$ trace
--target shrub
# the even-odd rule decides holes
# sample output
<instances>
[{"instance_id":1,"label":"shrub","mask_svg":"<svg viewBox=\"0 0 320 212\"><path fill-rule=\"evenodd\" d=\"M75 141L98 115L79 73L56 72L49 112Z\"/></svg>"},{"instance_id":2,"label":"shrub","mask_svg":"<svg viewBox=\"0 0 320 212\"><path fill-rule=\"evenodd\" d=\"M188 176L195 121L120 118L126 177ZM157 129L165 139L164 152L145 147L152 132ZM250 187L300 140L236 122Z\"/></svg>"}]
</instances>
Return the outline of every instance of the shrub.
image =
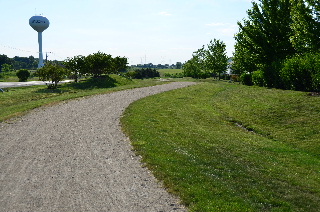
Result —
<instances>
[{"instance_id":1,"label":"shrub","mask_svg":"<svg viewBox=\"0 0 320 212\"><path fill-rule=\"evenodd\" d=\"M138 79L151 78L160 77L160 73L155 69L148 68L144 69L139 69L129 72L127 72L127 76L129 76L131 78Z\"/></svg>"},{"instance_id":2,"label":"shrub","mask_svg":"<svg viewBox=\"0 0 320 212\"><path fill-rule=\"evenodd\" d=\"M58 64L48 63L43 67L41 68L36 71L36 75L38 76L40 80L45 81L51 81L52 83L52 85L48 85L48 87L49 89L56 88L58 83L59 82L64 79L67 74L68 76L68 70Z\"/></svg>"},{"instance_id":3,"label":"shrub","mask_svg":"<svg viewBox=\"0 0 320 212\"><path fill-rule=\"evenodd\" d=\"M30 76L30 72L26 69L20 69L16 74L19 79L20 82L26 82L27 80Z\"/></svg>"},{"instance_id":4,"label":"shrub","mask_svg":"<svg viewBox=\"0 0 320 212\"><path fill-rule=\"evenodd\" d=\"M320 53L317 54L309 53L304 55L297 55L291 58L286 60L283 67L280 72L280 75L286 89L296 90L303 91L320 91Z\"/></svg>"},{"instance_id":5,"label":"shrub","mask_svg":"<svg viewBox=\"0 0 320 212\"><path fill-rule=\"evenodd\" d=\"M252 80L252 75L248 73L243 73L242 75L241 73L240 80L242 83L242 84L246 85L251 86L253 85Z\"/></svg>"},{"instance_id":6,"label":"shrub","mask_svg":"<svg viewBox=\"0 0 320 212\"><path fill-rule=\"evenodd\" d=\"M252 82L253 84L261 87L264 86L265 83L264 82L263 72L261 71L254 71L252 74Z\"/></svg>"}]
</instances>

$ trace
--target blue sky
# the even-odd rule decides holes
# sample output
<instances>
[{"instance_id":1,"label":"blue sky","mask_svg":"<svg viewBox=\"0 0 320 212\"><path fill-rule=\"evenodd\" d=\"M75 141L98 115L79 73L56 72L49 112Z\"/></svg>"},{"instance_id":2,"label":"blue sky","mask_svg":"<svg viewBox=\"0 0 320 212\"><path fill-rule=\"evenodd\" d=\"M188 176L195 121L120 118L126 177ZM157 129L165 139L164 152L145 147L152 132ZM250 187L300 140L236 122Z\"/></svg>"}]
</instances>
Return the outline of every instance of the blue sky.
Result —
<instances>
[{"instance_id":1,"label":"blue sky","mask_svg":"<svg viewBox=\"0 0 320 212\"><path fill-rule=\"evenodd\" d=\"M234 34L238 31L237 22L247 17L246 11L252 7L251 0L62 0L0 0L0 16L2 20L0 35L0 54L5 54L10 57L19 56L31 56L38 57L37 33L29 25L29 20L32 16L41 14L49 19L50 25L48 29L43 32L43 53L48 52L48 59L54 59L61 60L78 55L86 55L100 51L115 56L127 57L130 64L147 63L162 64L169 63L184 62L191 58L193 52L207 44L213 39L220 39L226 43L228 56L232 56L234 41Z\"/></svg>"}]
</instances>

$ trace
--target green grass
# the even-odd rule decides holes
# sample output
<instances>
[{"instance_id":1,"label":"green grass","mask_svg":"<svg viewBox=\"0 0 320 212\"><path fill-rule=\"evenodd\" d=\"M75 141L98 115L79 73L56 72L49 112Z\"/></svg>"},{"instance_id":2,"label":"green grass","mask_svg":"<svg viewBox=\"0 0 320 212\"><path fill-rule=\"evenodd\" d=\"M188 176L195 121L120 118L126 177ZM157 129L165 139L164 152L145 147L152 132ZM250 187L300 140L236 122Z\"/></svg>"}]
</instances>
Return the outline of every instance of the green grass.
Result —
<instances>
[{"instance_id":1,"label":"green grass","mask_svg":"<svg viewBox=\"0 0 320 212\"><path fill-rule=\"evenodd\" d=\"M181 73L184 71L181 69L157 69L157 70L160 74L161 77L163 77L165 73L176 74L177 73Z\"/></svg>"},{"instance_id":2,"label":"green grass","mask_svg":"<svg viewBox=\"0 0 320 212\"><path fill-rule=\"evenodd\" d=\"M115 75L110 75L111 77L100 79L92 79L84 80L78 83L69 83L60 85L58 89L50 90L52 89L47 89L47 86L35 86L25 87L9 88L3 89L9 92L0 93L0 122L21 115L30 110L41 106L54 104L65 100L98 94L139 87L150 86L163 83L156 80L131 80Z\"/></svg>"},{"instance_id":3,"label":"green grass","mask_svg":"<svg viewBox=\"0 0 320 212\"><path fill-rule=\"evenodd\" d=\"M16 71L12 71L8 73L1 73L0 76L0 82L18 82L19 80L19 79L16 75L16 74L18 70ZM31 75L28 79L28 81L38 81L39 79L38 77L34 77L33 75L35 71L36 70L29 70L29 71ZM3 76L4 74L4 78Z\"/></svg>"},{"instance_id":4,"label":"green grass","mask_svg":"<svg viewBox=\"0 0 320 212\"><path fill-rule=\"evenodd\" d=\"M137 153L143 156L143 161L165 185L170 191L180 196L183 202L193 211L319 211L320 201L320 97L311 97L302 92L287 91L245 86L220 82L206 82L190 87L168 92L145 98L130 105L121 121L125 131L129 136Z\"/></svg>"}]
</instances>

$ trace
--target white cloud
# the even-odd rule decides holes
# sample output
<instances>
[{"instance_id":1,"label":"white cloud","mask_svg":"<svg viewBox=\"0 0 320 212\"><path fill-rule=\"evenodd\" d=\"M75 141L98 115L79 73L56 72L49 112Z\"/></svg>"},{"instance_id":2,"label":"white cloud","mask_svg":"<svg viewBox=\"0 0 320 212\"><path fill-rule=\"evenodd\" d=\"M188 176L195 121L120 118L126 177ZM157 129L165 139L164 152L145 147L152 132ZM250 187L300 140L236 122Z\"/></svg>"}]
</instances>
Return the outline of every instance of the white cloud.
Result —
<instances>
[{"instance_id":1,"label":"white cloud","mask_svg":"<svg viewBox=\"0 0 320 212\"><path fill-rule=\"evenodd\" d=\"M171 16L173 14L168 13L170 12L163 11L159 13L159 15L166 16Z\"/></svg>"}]
</instances>

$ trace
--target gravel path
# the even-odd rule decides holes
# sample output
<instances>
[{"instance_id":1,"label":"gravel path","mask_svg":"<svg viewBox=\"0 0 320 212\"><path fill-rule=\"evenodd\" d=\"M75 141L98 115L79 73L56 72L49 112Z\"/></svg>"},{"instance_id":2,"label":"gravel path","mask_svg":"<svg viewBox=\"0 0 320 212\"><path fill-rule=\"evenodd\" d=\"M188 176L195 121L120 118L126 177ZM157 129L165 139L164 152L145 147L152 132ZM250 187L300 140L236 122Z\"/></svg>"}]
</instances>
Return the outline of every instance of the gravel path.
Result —
<instances>
[{"instance_id":1,"label":"gravel path","mask_svg":"<svg viewBox=\"0 0 320 212\"><path fill-rule=\"evenodd\" d=\"M158 93L191 85L194 83L182 82L176 82L168 84L123 91L65 102L54 106L37 109L11 123L0 123L0 211L107 211L114 212L119 211L123 212L128 211L187 211L179 204L179 200L168 194L146 168L142 168L139 159L132 150L129 141L121 130L119 119L125 108L131 103L141 98Z\"/></svg>"}]
</instances>

